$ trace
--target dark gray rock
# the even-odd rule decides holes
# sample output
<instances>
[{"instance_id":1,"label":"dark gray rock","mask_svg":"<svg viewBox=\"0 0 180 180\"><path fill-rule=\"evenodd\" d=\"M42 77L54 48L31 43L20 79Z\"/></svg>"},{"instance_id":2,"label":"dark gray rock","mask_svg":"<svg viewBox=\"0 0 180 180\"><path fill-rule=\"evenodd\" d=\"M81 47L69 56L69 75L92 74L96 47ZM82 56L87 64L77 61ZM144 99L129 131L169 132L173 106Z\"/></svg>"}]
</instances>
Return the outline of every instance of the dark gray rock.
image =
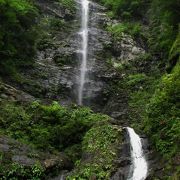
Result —
<instances>
[{"instance_id":1,"label":"dark gray rock","mask_svg":"<svg viewBox=\"0 0 180 180\"><path fill-rule=\"evenodd\" d=\"M15 155L13 156L12 157L12 161L16 163L20 164L24 166L33 166L36 162L36 160L34 159L28 158L27 156L23 155Z\"/></svg>"},{"instance_id":2,"label":"dark gray rock","mask_svg":"<svg viewBox=\"0 0 180 180\"><path fill-rule=\"evenodd\" d=\"M31 167L37 163L38 162L44 167L47 174L52 173L50 172L57 169L61 170L66 169L70 169L72 168L72 164L66 156L62 153L57 154L55 155L43 152L40 152L34 149L30 146L23 144L13 139L6 136L2 136L1 134L0 139L0 153L3 155L1 160L0 161L2 165L5 164L7 165L9 163L17 163L23 166L30 167Z\"/></svg>"},{"instance_id":3,"label":"dark gray rock","mask_svg":"<svg viewBox=\"0 0 180 180\"><path fill-rule=\"evenodd\" d=\"M30 102L34 100L35 100L35 98L29 94L24 92L25 91L18 90L20 89L15 88L12 86L8 84L4 83L0 81L0 96L2 100L15 101L22 102L27 103L25 102Z\"/></svg>"}]
</instances>

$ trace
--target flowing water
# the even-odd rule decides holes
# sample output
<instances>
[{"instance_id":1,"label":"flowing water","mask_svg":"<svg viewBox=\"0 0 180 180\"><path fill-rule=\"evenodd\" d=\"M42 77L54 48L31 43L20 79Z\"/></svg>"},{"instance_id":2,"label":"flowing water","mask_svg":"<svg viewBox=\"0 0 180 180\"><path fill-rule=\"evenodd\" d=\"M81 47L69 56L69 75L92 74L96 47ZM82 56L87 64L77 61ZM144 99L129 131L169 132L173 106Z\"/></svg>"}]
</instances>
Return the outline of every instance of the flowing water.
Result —
<instances>
[{"instance_id":1,"label":"flowing water","mask_svg":"<svg viewBox=\"0 0 180 180\"><path fill-rule=\"evenodd\" d=\"M81 35L82 39L81 48L80 52L82 53L81 65L80 70L80 83L78 93L78 104L81 105L83 104L83 94L84 86L86 78L87 66L88 48L88 30L89 12L89 1L87 0L81 0L82 15L81 16L81 31L78 33Z\"/></svg>"},{"instance_id":2,"label":"flowing water","mask_svg":"<svg viewBox=\"0 0 180 180\"><path fill-rule=\"evenodd\" d=\"M88 32L89 12L89 1L87 0L80 0L81 8L81 29L79 33L81 37L82 40L81 45L81 49L78 51L81 53L81 57L80 76L79 82L78 97L78 103L79 105L83 105L83 96L85 92L84 91L84 87L87 80L86 73L87 75L87 70L88 50ZM127 127L127 130L129 135L131 147L131 156L133 163L129 176L128 180L142 180L146 179L148 171L148 166L145 158L143 152L141 140L140 138L135 132L132 128Z\"/></svg>"},{"instance_id":3,"label":"flowing water","mask_svg":"<svg viewBox=\"0 0 180 180\"><path fill-rule=\"evenodd\" d=\"M131 156L133 163L132 168L132 172L130 174L128 179L131 180L142 180L146 179L148 171L148 167L143 151L141 140L139 136L135 133L134 129L127 127L128 134L130 139L131 149Z\"/></svg>"}]
</instances>

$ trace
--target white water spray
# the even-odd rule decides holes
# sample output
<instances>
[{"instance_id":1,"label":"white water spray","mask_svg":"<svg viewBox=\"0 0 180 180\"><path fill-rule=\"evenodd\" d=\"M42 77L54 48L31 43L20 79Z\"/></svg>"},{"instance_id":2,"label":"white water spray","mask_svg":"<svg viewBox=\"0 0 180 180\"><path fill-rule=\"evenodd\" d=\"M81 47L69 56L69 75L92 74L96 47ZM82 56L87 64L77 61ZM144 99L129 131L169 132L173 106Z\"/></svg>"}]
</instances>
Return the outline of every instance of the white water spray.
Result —
<instances>
[{"instance_id":1,"label":"white water spray","mask_svg":"<svg viewBox=\"0 0 180 180\"><path fill-rule=\"evenodd\" d=\"M148 170L148 166L143 152L141 140L139 136L135 133L134 129L127 127L127 130L129 135L131 147L131 157L133 161L133 164L132 175L130 174L129 180L145 180L147 176Z\"/></svg>"},{"instance_id":2,"label":"white water spray","mask_svg":"<svg viewBox=\"0 0 180 180\"><path fill-rule=\"evenodd\" d=\"M81 30L79 34L81 35L82 39L82 46L80 51L82 54L82 59L80 71L80 82L78 94L78 104L81 105L83 104L83 93L85 81L87 69L87 65L88 43L88 30L89 12L89 1L87 0L81 0L82 13L81 18L82 16L81 23Z\"/></svg>"}]
</instances>

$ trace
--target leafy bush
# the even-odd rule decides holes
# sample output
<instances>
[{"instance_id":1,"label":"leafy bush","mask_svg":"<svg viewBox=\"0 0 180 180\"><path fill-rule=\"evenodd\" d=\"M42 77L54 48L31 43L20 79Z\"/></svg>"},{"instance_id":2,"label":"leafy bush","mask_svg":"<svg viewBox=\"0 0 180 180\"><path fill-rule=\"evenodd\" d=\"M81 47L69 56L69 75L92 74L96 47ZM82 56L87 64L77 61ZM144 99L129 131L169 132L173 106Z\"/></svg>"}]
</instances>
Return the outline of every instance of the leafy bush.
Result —
<instances>
[{"instance_id":1,"label":"leafy bush","mask_svg":"<svg viewBox=\"0 0 180 180\"><path fill-rule=\"evenodd\" d=\"M70 107L64 107L55 102L51 105L43 105L37 102L32 103L32 104L25 107L14 103L8 103L2 102L0 105L0 112L1 116L0 119L1 133L8 135L22 142L44 151L48 151L52 152L63 151L70 157L73 162L76 162L81 157L82 147L81 143L84 141L84 144L87 143L85 139L92 138L94 139L96 136L100 136L96 143L94 145L108 155L111 147L112 143L116 141L117 131L113 132L113 128L108 124L109 117L105 115L97 114L93 113L90 109L84 107L80 108L74 105ZM0 169L0 177L2 173L2 175L8 178L18 177L20 179L28 178L29 179L39 179L43 178L44 174L43 170L40 166L36 165L31 168L26 168L18 164L13 164L7 168L3 162L3 166ZM90 131L88 137L84 137L87 131L89 131L93 126L97 126L95 129ZM110 150L111 162L109 159L108 163L112 162L112 155ZM106 146L109 148L105 150ZM105 147L102 145L105 144Z\"/></svg>"},{"instance_id":2,"label":"leafy bush","mask_svg":"<svg viewBox=\"0 0 180 180\"><path fill-rule=\"evenodd\" d=\"M179 32L176 38L176 39L173 44L170 50L169 55L169 62L167 70L171 71L174 66L175 66L178 61L180 61L180 32Z\"/></svg>"},{"instance_id":3,"label":"leafy bush","mask_svg":"<svg viewBox=\"0 0 180 180\"><path fill-rule=\"evenodd\" d=\"M144 82L147 78L145 74L136 74L132 75L129 75L127 84L130 86L132 86L139 85L139 84Z\"/></svg>"},{"instance_id":4,"label":"leafy bush","mask_svg":"<svg viewBox=\"0 0 180 180\"><path fill-rule=\"evenodd\" d=\"M71 180L72 179L109 179L112 171L113 171L113 162L116 157L118 144L121 143L122 130L119 127L111 125L107 123L103 123L90 129L86 134L83 139L83 151L86 155L87 158L88 156L88 160L82 160L77 162L76 165L75 169L72 174L67 179Z\"/></svg>"},{"instance_id":5,"label":"leafy bush","mask_svg":"<svg viewBox=\"0 0 180 180\"><path fill-rule=\"evenodd\" d=\"M151 50L152 51L156 54L157 54L163 59L167 59L168 54L175 39L178 32L179 16L178 12L179 4L177 0L167 1L169 0L152 0L150 9L149 9L150 29L149 46Z\"/></svg>"},{"instance_id":6,"label":"leafy bush","mask_svg":"<svg viewBox=\"0 0 180 180\"><path fill-rule=\"evenodd\" d=\"M138 23L131 23L127 22L125 23L120 23L113 26L111 26L107 27L108 31L111 32L115 39L121 39L121 38L124 32L125 33L130 34L132 36L136 38L137 37L141 36L142 34L141 35L142 29L140 28L142 28L140 24Z\"/></svg>"},{"instance_id":7,"label":"leafy bush","mask_svg":"<svg viewBox=\"0 0 180 180\"><path fill-rule=\"evenodd\" d=\"M44 170L40 163L36 163L34 166L30 167L26 167L21 165L17 163L12 163L11 165L5 166L7 165L1 166L0 167L0 178L4 179L5 180L12 179L16 180L21 179L39 180L43 178L44 178Z\"/></svg>"},{"instance_id":8,"label":"leafy bush","mask_svg":"<svg viewBox=\"0 0 180 180\"><path fill-rule=\"evenodd\" d=\"M136 16L136 18L142 17L143 16L148 4L148 1L136 0L97 0L99 1L105 5L107 7L113 12L113 16L116 17L116 16L120 16L124 18L128 18L128 19L133 16Z\"/></svg>"},{"instance_id":9,"label":"leafy bush","mask_svg":"<svg viewBox=\"0 0 180 180\"><path fill-rule=\"evenodd\" d=\"M145 122L146 126L145 129L148 134L151 135L151 138L154 143L156 147L162 154L162 155L170 157L174 155L178 152L179 146L178 148L179 142L178 144L180 133L180 117L179 105L180 95L180 65L178 64L175 68L171 74L168 74L163 77L158 89L156 91L152 98L150 100L147 111L147 118Z\"/></svg>"},{"instance_id":10,"label":"leafy bush","mask_svg":"<svg viewBox=\"0 0 180 180\"><path fill-rule=\"evenodd\" d=\"M22 65L23 66L32 63L33 60L32 60L35 53L35 47L37 36L37 32L35 28L35 24L36 24L35 20L37 16L37 10L34 6L30 1L24 0L15 0L11 1L7 0L0 0L0 19L1 23L0 30L0 65L2 68L0 69L0 73L7 74L11 73L14 71L15 73L15 67L18 66Z\"/></svg>"},{"instance_id":11,"label":"leafy bush","mask_svg":"<svg viewBox=\"0 0 180 180\"><path fill-rule=\"evenodd\" d=\"M73 13L74 13L76 9L75 2L74 0L58 0L64 7L68 9Z\"/></svg>"},{"instance_id":12,"label":"leafy bush","mask_svg":"<svg viewBox=\"0 0 180 180\"><path fill-rule=\"evenodd\" d=\"M70 146L81 143L83 137L86 131L90 129L92 125L100 121L107 121L108 117L104 115L99 114L95 114L88 108L79 108L75 106L68 108L61 106L55 102L51 105L47 106L45 105L41 105L36 102L30 106L25 108L21 106L13 104L1 104L1 108L0 111L1 115L0 124L4 132L8 134L12 137L30 143L34 145L38 148L49 150L57 149L58 150L62 150Z\"/></svg>"}]
</instances>

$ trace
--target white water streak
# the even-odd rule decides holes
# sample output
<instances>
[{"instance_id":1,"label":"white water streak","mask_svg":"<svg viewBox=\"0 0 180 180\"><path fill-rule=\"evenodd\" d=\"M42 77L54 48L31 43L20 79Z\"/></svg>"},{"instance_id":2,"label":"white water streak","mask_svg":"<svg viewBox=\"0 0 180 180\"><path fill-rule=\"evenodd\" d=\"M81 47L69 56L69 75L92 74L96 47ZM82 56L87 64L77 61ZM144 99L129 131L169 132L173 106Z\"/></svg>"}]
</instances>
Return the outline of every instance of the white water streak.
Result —
<instances>
[{"instance_id":1,"label":"white water streak","mask_svg":"<svg viewBox=\"0 0 180 180\"><path fill-rule=\"evenodd\" d=\"M82 52L82 59L80 71L80 82L78 96L78 104L81 105L83 104L83 92L84 88L85 80L87 69L87 62L88 46L88 29L89 13L89 1L87 0L81 0L82 13L81 17L82 17L81 23L82 25L80 34L82 38L82 49L79 51Z\"/></svg>"},{"instance_id":2,"label":"white water streak","mask_svg":"<svg viewBox=\"0 0 180 180\"><path fill-rule=\"evenodd\" d=\"M127 127L127 130L129 135L131 146L131 157L133 161L133 173L134 174L130 175L129 180L145 180L147 176L148 170L148 166L143 152L141 140L139 136L135 133L134 129Z\"/></svg>"}]
</instances>

